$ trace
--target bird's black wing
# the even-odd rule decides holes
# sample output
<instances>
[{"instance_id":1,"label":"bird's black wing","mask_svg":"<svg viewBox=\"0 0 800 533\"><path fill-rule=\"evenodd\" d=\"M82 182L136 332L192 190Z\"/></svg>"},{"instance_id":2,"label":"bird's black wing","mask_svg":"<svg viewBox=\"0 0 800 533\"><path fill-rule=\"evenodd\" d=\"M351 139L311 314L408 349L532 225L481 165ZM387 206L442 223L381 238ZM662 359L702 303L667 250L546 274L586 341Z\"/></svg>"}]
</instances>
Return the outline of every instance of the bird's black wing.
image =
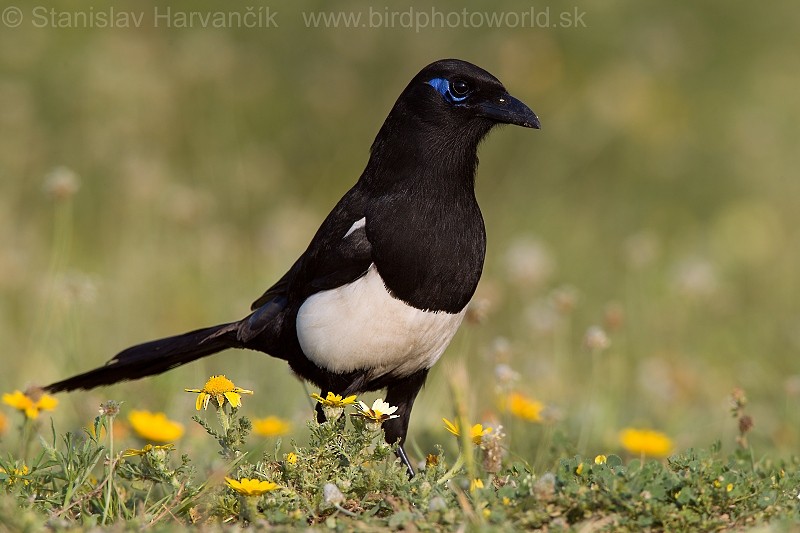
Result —
<instances>
[{"instance_id":1,"label":"bird's black wing","mask_svg":"<svg viewBox=\"0 0 800 533\"><path fill-rule=\"evenodd\" d=\"M336 288L354 281L366 273L373 261L372 246L367 237L365 226L365 221L363 217L351 224L350 228L337 234L342 236L338 241L334 241L319 249L315 254L305 257L291 288L296 292L296 296L303 300L317 292Z\"/></svg>"},{"instance_id":2,"label":"bird's black wing","mask_svg":"<svg viewBox=\"0 0 800 533\"><path fill-rule=\"evenodd\" d=\"M306 250L281 279L252 304L253 313L242 322L239 331L239 340L248 341L270 327L281 328L275 321L285 311L296 312L305 300L314 293L335 288L352 282L366 274L373 261L372 246L367 237L362 198L355 188L344 196L323 223Z\"/></svg>"},{"instance_id":3,"label":"bird's black wing","mask_svg":"<svg viewBox=\"0 0 800 533\"><path fill-rule=\"evenodd\" d=\"M288 287L292 279L294 278L301 267L304 255L303 253L296 261L288 271L274 284L268 289L256 300L251 305L251 310L255 310L272 300L281 297L285 297Z\"/></svg>"},{"instance_id":4,"label":"bird's black wing","mask_svg":"<svg viewBox=\"0 0 800 533\"><path fill-rule=\"evenodd\" d=\"M351 282L365 274L373 260L372 255L372 247L366 236L365 225L365 198L357 186L347 192L323 222L305 251L285 274L251 305L252 311L275 299L302 300L317 292L334 288Z\"/></svg>"}]
</instances>

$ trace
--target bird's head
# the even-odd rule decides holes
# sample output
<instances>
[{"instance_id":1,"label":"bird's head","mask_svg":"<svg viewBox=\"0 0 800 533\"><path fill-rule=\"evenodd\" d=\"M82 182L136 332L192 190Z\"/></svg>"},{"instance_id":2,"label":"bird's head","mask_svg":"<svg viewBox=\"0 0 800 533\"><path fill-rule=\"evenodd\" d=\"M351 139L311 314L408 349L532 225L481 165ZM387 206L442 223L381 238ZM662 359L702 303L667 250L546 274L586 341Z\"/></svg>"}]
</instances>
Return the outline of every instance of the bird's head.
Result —
<instances>
[{"instance_id":1,"label":"bird's head","mask_svg":"<svg viewBox=\"0 0 800 533\"><path fill-rule=\"evenodd\" d=\"M483 128L487 130L497 124L510 124L539 129L541 124L533 111L518 99L510 95L501 82L488 72L468 62L454 59L447 59L434 62L423 69L411 82L400 97L399 101L403 101L424 120L428 122L432 121L450 128Z\"/></svg>"},{"instance_id":2,"label":"bird's head","mask_svg":"<svg viewBox=\"0 0 800 533\"><path fill-rule=\"evenodd\" d=\"M380 177L381 181L388 181L387 175L398 179L405 175L397 169L408 168L408 175L419 175L419 171L411 172L411 168L420 167L434 171L444 164L448 170L460 166L466 179L470 183L477 161L477 146L489 131L497 124L509 124L539 129L541 124L535 113L518 99L510 95L501 82L488 72L468 62L455 59L444 59L432 63L421 70L401 93L372 146L372 156L367 175Z\"/></svg>"}]
</instances>

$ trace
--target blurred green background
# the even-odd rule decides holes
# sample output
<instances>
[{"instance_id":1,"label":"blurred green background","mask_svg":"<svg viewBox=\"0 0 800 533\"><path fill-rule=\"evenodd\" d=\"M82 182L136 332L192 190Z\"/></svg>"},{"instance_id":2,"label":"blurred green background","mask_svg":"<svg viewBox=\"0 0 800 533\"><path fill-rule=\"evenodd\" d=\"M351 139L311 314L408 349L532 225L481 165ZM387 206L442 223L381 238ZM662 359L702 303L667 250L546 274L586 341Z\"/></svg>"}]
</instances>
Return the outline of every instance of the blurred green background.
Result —
<instances>
[{"instance_id":1,"label":"blurred green background","mask_svg":"<svg viewBox=\"0 0 800 533\"><path fill-rule=\"evenodd\" d=\"M369 145L400 91L421 67L441 57L461 57L489 70L541 116L541 132L508 127L493 133L482 147L477 189L490 238L486 268L477 299L481 322L466 325L434 370L415 408L410 435L423 451L448 439L439 419L453 414L447 376L461 376L474 421L504 422L513 452L527 459L559 429L583 454L615 451L622 426L652 427L668 433L678 447L705 446L718 439L732 447L737 425L728 413L728 395L735 386L746 389L755 426L751 440L760 451L795 452L800 442L800 238L799 181L800 95L799 12L793 2L690 2L510 2L413 5L417 12L491 12L521 23L515 14L548 12L550 27L408 28L396 17L394 27L306 27L308 13L361 13L363 24L387 25L373 13L408 12L407 2L173 2L173 11L270 10L277 28L170 28L152 21L156 2L2 2L0 8L19 7L24 18L16 28L0 23L0 390L43 384L97 366L130 344L244 316L251 302L292 264L328 211L359 175L367 160ZM104 389L64 395L54 417L61 431L86 425L104 399L125 400L125 408L161 410L190 427L195 398L181 389L201 386L211 373L223 373L257 395L245 399L246 415L279 415L295 422L294 436L302 441L310 408L306 394L284 364L253 352L227 352L158 377ZM546 425L510 420L496 408L496 389L512 370L520 376L510 387L548 404ZM111 7L145 14L141 28L53 27L71 13L108 13ZM593 325L603 327L612 344L595 354L585 346L585 333ZM561 12L572 16L586 14L562 28ZM185 438L184 449L196 442L194 429Z\"/></svg>"}]
</instances>

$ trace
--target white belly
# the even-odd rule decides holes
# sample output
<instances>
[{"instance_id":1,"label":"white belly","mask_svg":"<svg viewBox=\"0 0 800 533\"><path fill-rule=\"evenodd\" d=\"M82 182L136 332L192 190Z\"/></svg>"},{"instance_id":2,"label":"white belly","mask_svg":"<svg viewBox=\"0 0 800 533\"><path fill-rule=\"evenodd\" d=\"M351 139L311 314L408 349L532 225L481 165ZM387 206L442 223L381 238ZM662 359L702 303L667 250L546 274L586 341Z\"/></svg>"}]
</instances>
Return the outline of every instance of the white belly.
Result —
<instances>
[{"instance_id":1,"label":"white belly","mask_svg":"<svg viewBox=\"0 0 800 533\"><path fill-rule=\"evenodd\" d=\"M456 314L419 310L390 295L376 268L373 264L363 277L347 285L312 295L299 309L296 324L298 338L303 351L310 360L320 367L336 373L341 373L370 368L370 379L386 374L405 376L419 370L429 368L439 359L460 325L465 311Z\"/></svg>"}]
</instances>

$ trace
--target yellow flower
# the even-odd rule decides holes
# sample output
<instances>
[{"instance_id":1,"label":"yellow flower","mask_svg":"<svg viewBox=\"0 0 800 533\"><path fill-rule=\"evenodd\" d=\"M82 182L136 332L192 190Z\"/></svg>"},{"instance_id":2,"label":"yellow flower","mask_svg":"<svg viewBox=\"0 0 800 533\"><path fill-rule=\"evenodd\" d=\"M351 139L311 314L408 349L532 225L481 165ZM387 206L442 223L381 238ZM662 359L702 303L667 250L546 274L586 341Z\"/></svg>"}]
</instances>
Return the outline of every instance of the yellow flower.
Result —
<instances>
[{"instance_id":1,"label":"yellow flower","mask_svg":"<svg viewBox=\"0 0 800 533\"><path fill-rule=\"evenodd\" d=\"M577 475L581 475L583 471L584 467L584 463L582 462L577 465L575 472Z\"/></svg>"},{"instance_id":2,"label":"yellow flower","mask_svg":"<svg viewBox=\"0 0 800 533\"><path fill-rule=\"evenodd\" d=\"M328 392L325 398L318 394L314 393L309 395L325 407L343 408L349 405L355 404L357 397L353 395L345 397L344 398L340 395Z\"/></svg>"},{"instance_id":3,"label":"yellow flower","mask_svg":"<svg viewBox=\"0 0 800 533\"><path fill-rule=\"evenodd\" d=\"M122 453L122 457L142 456L152 451L170 451L175 448L174 444L170 444L162 445L155 446L151 444L147 444L141 449L127 449Z\"/></svg>"},{"instance_id":4,"label":"yellow flower","mask_svg":"<svg viewBox=\"0 0 800 533\"><path fill-rule=\"evenodd\" d=\"M670 453L673 447L673 443L669 437L663 433L652 430L645 430L630 428L626 428L620 433L619 438L621 444L628 452L645 456L658 457L665 457Z\"/></svg>"},{"instance_id":5,"label":"yellow flower","mask_svg":"<svg viewBox=\"0 0 800 533\"><path fill-rule=\"evenodd\" d=\"M10 485L16 482L18 477L27 475L30 471L27 465L23 464L20 468L14 468L9 472L5 472L7 471L0 466L0 473L7 473L8 477L6 483ZM31 482L27 479L22 481L26 486Z\"/></svg>"},{"instance_id":6,"label":"yellow flower","mask_svg":"<svg viewBox=\"0 0 800 533\"><path fill-rule=\"evenodd\" d=\"M544 404L536 400L530 398L520 393L515 392L508 395L506 407L510 413L518 418L531 422L542 422L541 413L544 408Z\"/></svg>"},{"instance_id":7,"label":"yellow flower","mask_svg":"<svg viewBox=\"0 0 800 533\"><path fill-rule=\"evenodd\" d=\"M143 439L158 442L168 442L180 439L184 432L184 428L182 424L168 419L164 413L160 412L154 413L144 410L133 410L128 414L128 419L135 433Z\"/></svg>"},{"instance_id":8,"label":"yellow flower","mask_svg":"<svg viewBox=\"0 0 800 533\"><path fill-rule=\"evenodd\" d=\"M484 488L484 484L482 480L478 478L471 480L470 487L470 491L474 491L477 489L482 489Z\"/></svg>"},{"instance_id":9,"label":"yellow flower","mask_svg":"<svg viewBox=\"0 0 800 533\"><path fill-rule=\"evenodd\" d=\"M24 412L27 418L32 419L38 418L40 411L51 411L55 409L58 404L58 400L50 395L44 394L38 395L36 394L26 393L16 390L13 394L5 393L2 397L2 402L20 411Z\"/></svg>"},{"instance_id":10,"label":"yellow flower","mask_svg":"<svg viewBox=\"0 0 800 533\"><path fill-rule=\"evenodd\" d=\"M196 403L196 410L207 409L209 400L214 399L220 409L227 401L233 408L238 408L241 404L241 394L253 394L253 391L242 389L234 385L234 383L223 375L216 375L209 378L202 389L185 389L186 392L199 393Z\"/></svg>"},{"instance_id":11,"label":"yellow flower","mask_svg":"<svg viewBox=\"0 0 800 533\"><path fill-rule=\"evenodd\" d=\"M483 437L488 436L494 429L490 427L483 428L482 424L476 424L471 427L470 433L470 437L474 444L479 445L483 443Z\"/></svg>"},{"instance_id":12,"label":"yellow flower","mask_svg":"<svg viewBox=\"0 0 800 533\"><path fill-rule=\"evenodd\" d=\"M260 419L254 419L252 423L253 425L253 432L260 436L267 437L279 436L289 433L291 429L291 426L290 422L279 417L275 416L270 416Z\"/></svg>"},{"instance_id":13,"label":"yellow flower","mask_svg":"<svg viewBox=\"0 0 800 533\"><path fill-rule=\"evenodd\" d=\"M728 483L726 487L726 492L730 492L734 489L734 485L732 483Z\"/></svg>"},{"instance_id":14,"label":"yellow flower","mask_svg":"<svg viewBox=\"0 0 800 533\"><path fill-rule=\"evenodd\" d=\"M460 431L457 422L452 422L445 418L441 418L444 423L447 430L448 431L457 437L460 436Z\"/></svg>"},{"instance_id":15,"label":"yellow flower","mask_svg":"<svg viewBox=\"0 0 800 533\"><path fill-rule=\"evenodd\" d=\"M607 461L607 456L600 454L602 455L598 455L594 458L594 462L596 465L605 464Z\"/></svg>"},{"instance_id":16,"label":"yellow flower","mask_svg":"<svg viewBox=\"0 0 800 533\"><path fill-rule=\"evenodd\" d=\"M374 401L371 408L363 402L359 400L357 407L360 412L355 414L371 421L380 423L390 419L398 418L400 416L393 413L397 412L398 407L391 405L379 398Z\"/></svg>"},{"instance_id":17,"label":"yellow flower","mask_svg":"<svg viewBox=\"0 0 800 533\"><path fill-rule=\"evenodd\" d=\"M298 460L298 456L297 454L293 452L289 452L286 456L286 462L291 465L293 466L297 464Z\"/></svg>"},{"instance_id":18,"label":"yellow flower","mask_svg":"<svg viewBox=\"0 0 800 533\"><path fill-rule=\"evenodd\" d=\"M492 428L487 426L485 429L482 424L476 424L471 427L470 434L471 439L474 444L479 445L483 442L483 437L492 432ZM457 437L460 437L460 430L457 422L452 422L444 418L442 419L445 424L445 428L451 433Z\"/></svg>"},{"instance_id":19,"label":"yellow flower","mask_svg":"<svg viewBox=\"0 0 800 533\"><path fill-rule=\"evenodd\" d=\"M237 492L246 496L258 496L277 489L280 486L273 482L255 479L243 478L238 481L234 479L226 477L226 480L229 486Z\"/></svg>"},{"instance_id":20,"label":"yellow flower","mask_svg":"<svg viewBox=\"0 0 800 533\"><path fill-rule=\"evenodd\" d=\"M426 456L426 466L436 466L439 464L439 460L440 458L438 454L435 454L431 453Z\"/></svg>"}]
</instances>

